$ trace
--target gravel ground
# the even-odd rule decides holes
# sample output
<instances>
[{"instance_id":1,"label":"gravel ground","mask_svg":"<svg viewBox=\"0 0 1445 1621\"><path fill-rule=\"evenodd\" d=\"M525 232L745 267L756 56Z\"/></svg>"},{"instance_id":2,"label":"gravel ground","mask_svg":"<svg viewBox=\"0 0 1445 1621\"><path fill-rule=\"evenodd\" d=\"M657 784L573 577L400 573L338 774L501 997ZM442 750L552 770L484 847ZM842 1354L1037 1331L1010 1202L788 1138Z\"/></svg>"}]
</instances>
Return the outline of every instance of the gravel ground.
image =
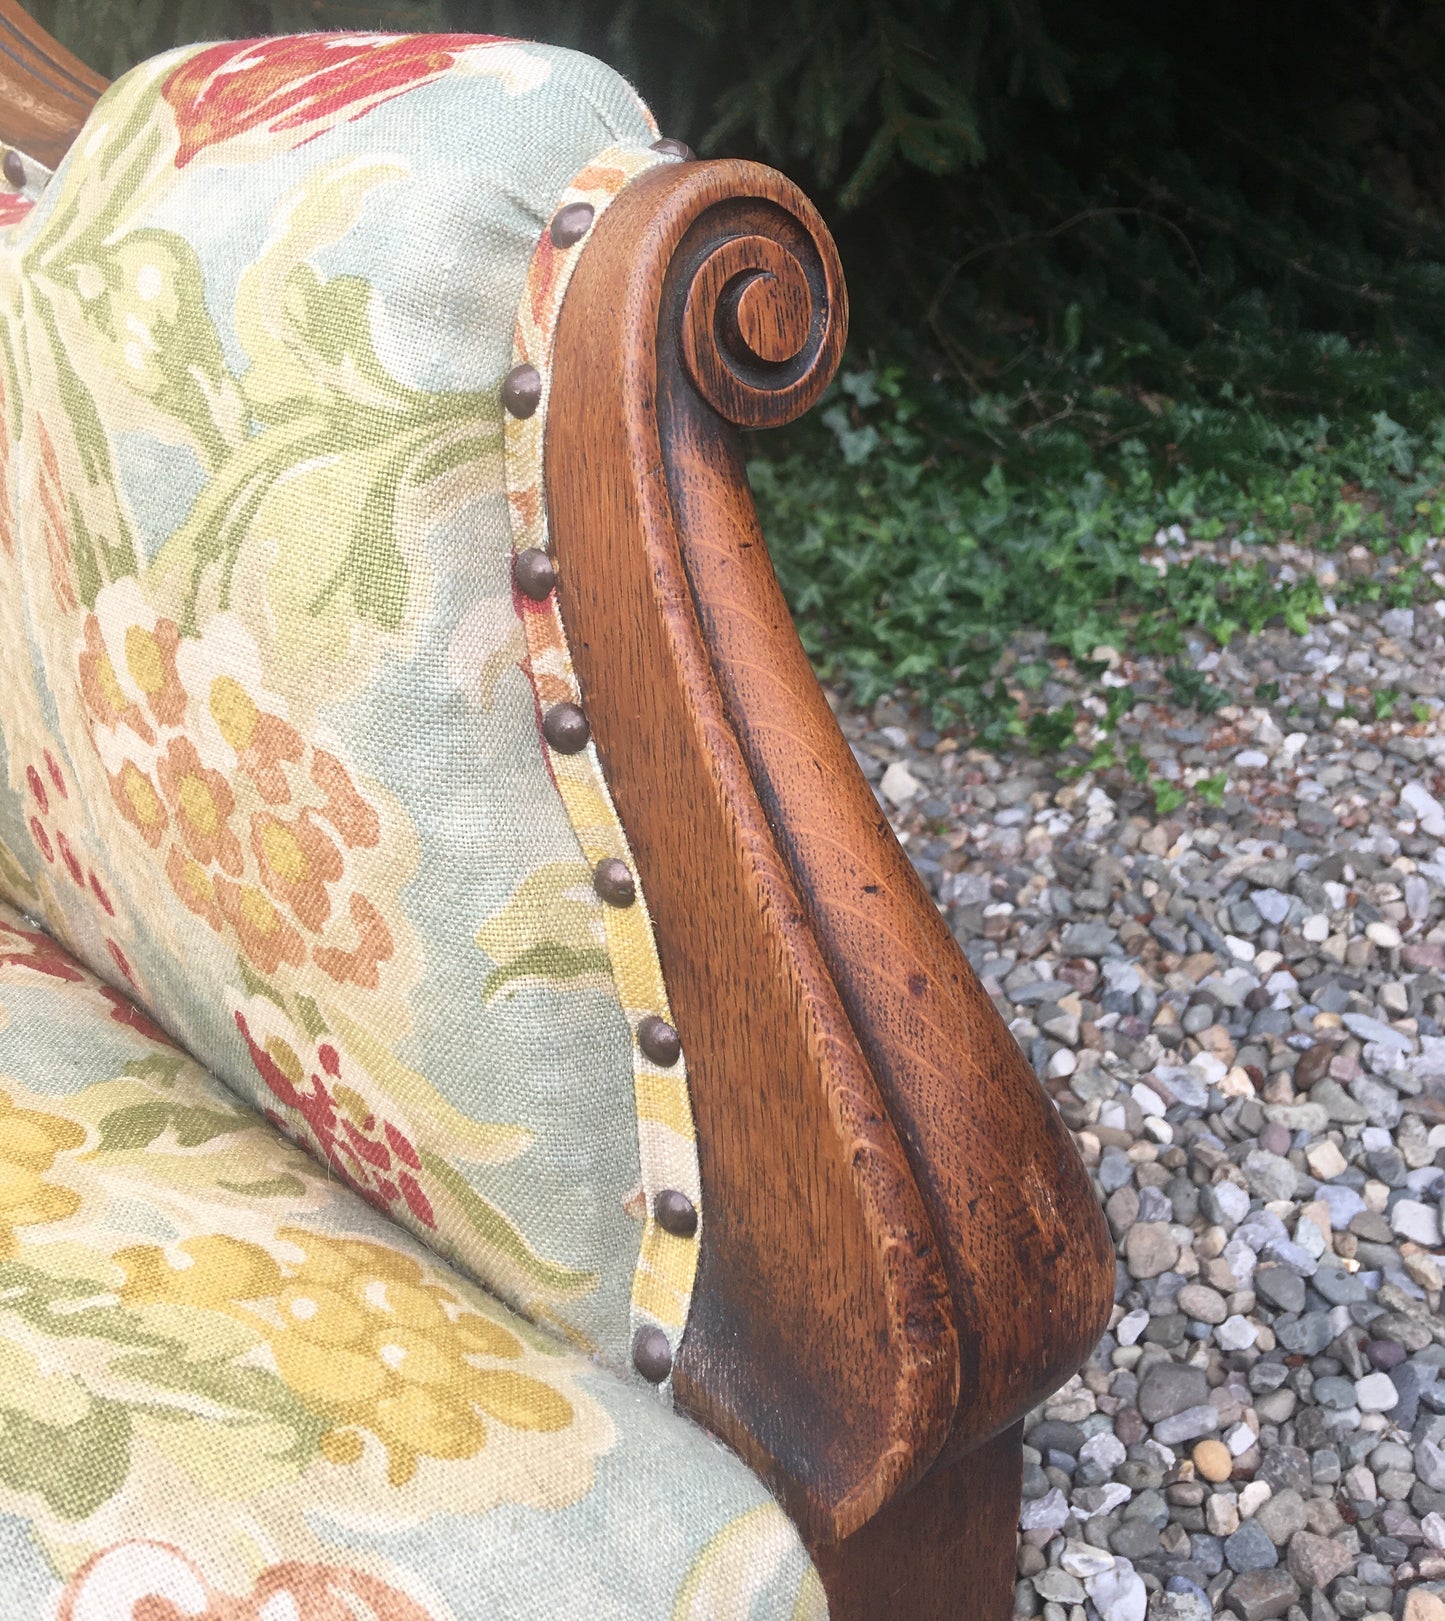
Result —
<instances>
[{"instance_id":1,"label":"gravel ground","mask_svg":"<svg viewBox=\"0 0 1445 1621\"><path fill-rule=\"evenodd\" d=\"M1190 804L1164 817L1122 770L1063 780L1059 760L1000 759L936 737L890 700L839 720L953 930L1074 1133L1117 1239L1116 1304L1108 1332L1083 1371L1027 1421L1016 1615L1062 1621L1204 1621L1208 1617L1445 1621L1445 1319L1441 1315L1445 1124L1445 718L1440 701L1445 602L1436 610L1345 612L1301 637L1270 630L1222 655L1195 652L1194 665L1237 701L1204 718L1152 698L1170 691L1161 666L1120 660L1105 680L1145 695L1119 732L1140 745L1155 777L1187 784L1228 772L1222 805ZM1059 666L1041 697L1100 715L1104 705ZM1374 696L1400 692L1402 719L1374 721Z\"/></svg>"}]
</instances>

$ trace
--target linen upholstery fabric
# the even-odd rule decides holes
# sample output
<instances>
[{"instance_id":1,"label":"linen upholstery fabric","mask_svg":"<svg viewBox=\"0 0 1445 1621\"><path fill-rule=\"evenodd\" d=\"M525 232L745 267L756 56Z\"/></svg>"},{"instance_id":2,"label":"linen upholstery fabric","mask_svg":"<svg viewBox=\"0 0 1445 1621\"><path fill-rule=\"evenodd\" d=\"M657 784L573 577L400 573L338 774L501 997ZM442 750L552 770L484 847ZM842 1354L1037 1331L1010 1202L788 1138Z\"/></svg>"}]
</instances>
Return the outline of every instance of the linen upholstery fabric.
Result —
<instances>
[{"instance_id":1,"label":"linen upholstery fabric","mask_svg":"<svg viewBox=\"0 0 1445 1621\"><path fill-rule=\"evenodd\" d=\"M527 525L519 491L541 510L540 457L509 470L499 393L520 324L534 331L546 302L518 317L558 200L580 188L599 206L656 155L651 119L626 83L591 59L548 47L474 38L332 35L188 48L139 67L110 89L32 212L12 199L0 265L0 891L135 999L205 1066L377 1205L529 1316L633 1378L628 1349L638 1322L685 1323L696 1245L661 1234L649 1212L657 1185L699 1192L684 1074L648 1071L631 1037L642 1011L667 1012L644 906L612 917L589 885L596 853L627 854L590 749L559 774L538 731L550 675L524 633L509 571Z\"/></svg>"},{"instance_id":2,"label":"linen upholstery fabric","mask_svg":"<svg viewBox=\"0 0 1445 1621\"><path fill-rule=\"evenodd\" d=\"M6 1621L141 1621L168 1616L233 1621L820 1621L827 1611L819 1582L787 1519L744 1465L698 1428L506 1309L318 1166L155 1029L142 1013L11 910L0 905L0 1566Z\"/></svg>"}]
</instances>

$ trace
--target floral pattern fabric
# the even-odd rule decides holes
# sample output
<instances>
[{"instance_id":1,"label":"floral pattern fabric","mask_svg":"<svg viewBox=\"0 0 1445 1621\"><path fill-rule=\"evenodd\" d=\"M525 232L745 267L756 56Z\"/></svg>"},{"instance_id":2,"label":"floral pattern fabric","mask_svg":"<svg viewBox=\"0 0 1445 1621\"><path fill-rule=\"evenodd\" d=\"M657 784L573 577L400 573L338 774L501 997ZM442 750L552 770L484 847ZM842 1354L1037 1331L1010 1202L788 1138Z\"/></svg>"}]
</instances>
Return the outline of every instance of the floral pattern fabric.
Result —
<instances>
[{"instance_id":1,"label":"floral pattern fabric","mask_svg":"<svg viewBox=\"0 0 1445 1621\"><path fill-rule=\"evenodd\" d=\"M239 1621L817 1621L826 1613L819 1582L788 1521L749 1472L720 1445L605 1369L510 1312L301 1152L22 916L0 905L0 1568L13 1621L138 1621L172 1615Z\"/></svg>"},{"instance_id":2,"label":"floral pattern fabric","mask_svg":"<svg viewBox=\"0 0 1445 1621\"><path fill-rule=\"evenodd\" d=\"M640 1016L667 1010L644 900L625 912L604 906L590 884L595 861L627 850L593 754L554 757L539 734L539 707L571 681L560 627L511 590L511 555L541 533L540 429L504 428L499 384L520 353L544 364L568 264L544 229L564 198L605 204L657 155L650 115L616 74L574 52L479 37L335 34L191 47L143 65L110 88L39 200L17 196L0 213L0 895L26 911L329 1172L536 1322L633 1379L628 1348L639 1324L685 1325L697 1244L665 1235L651 1217L652 1194L668 1185L701 1202L685 1070L649 1067L632 1037Z\"/></svg>"}]
</instances>

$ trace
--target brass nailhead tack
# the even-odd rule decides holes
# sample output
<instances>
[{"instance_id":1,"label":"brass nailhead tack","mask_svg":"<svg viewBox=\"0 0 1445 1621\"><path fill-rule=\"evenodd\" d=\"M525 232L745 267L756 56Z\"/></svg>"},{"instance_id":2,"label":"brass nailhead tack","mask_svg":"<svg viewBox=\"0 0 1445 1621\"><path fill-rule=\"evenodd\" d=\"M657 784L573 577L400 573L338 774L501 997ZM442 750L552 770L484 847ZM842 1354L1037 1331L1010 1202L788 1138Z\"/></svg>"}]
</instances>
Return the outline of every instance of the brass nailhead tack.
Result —
<instances>
[{"instance_id":1,"label":"brass nailhead tack","mask_svg":"<svg viewBox=\"0 0 1445 1621\"><path fill-rule=\"evenodd\" d=\"M698 1224L697 1211L692 1201L680 1191L675 1189L663 1189L658 1192L654 1200L654 1216L660 1226L668 1233L681 1238L691 1238L696 1234Z\"/></svg>"},{"instance_id":2,"label":"brass nailhead tack","mask_svg":"<svg viewBox=\"0 0 1445 1621\"><path fill-rule=\"evenodd\" d=\"M24 162L19 152L13 149L6 150L0 169L8 182L17 188L24 188L27 178Z\"/></svg>"},{"instance_id":3,"label":"brass nailhead tack","mask_svg":"<svg viewBox=\"0 0 1445 1621\"><path fill-rule=\"evenodd\" d=\"M590 740L590 726L582 710L574 704L564 702L554 706L546 712L542 724L543 733L548 743L559 753L568 755L580 752Z\"/></svg>"},{"instance_id":4,"label":"brass nailhead tack","mask_svg":"<svg viewBox=\"0 0 1445 1621\"><path fill-rule=\"evenodd\" d=\"M652 144L651 149L662 154L679 158L684 161L694 161L695 153L686 143L674 138L662 138Z\"/></svg>"},{"instance_id":5,"label":"brass nailhead tack","mask_svg":"<svg viewBox=\"0 0 1445 1621\"><path fill-rule=\"evenodd\" d=\"M593 205L583 202L578 202L566 206L557 212L551 221L550 232L551 241L556 248L567 249L574 245L591 229L595 216Z\"/></svg>"},{"instance_id":6,"label":"brass nailhead tack","mask_svg":"<svg viewBox=\"0 0 1445 1621\"><path fill-rule=\"evenodd\" d=\"M529 363L523 363L512 369L502 383L501 392L502 403L507 411L516 418L525 419L533 415L540 404L542 389L542 380L537 368Z\"/></svg>"},{"instance_id":7,"label":"brass nailhead tack","mask_svg":"<svg viewBox=\"0 0 1445 1621\"><path fill-rule=\"evenodd\" d=\"M637 1026L638 1044L645 1055L652 1061L662 1067L670 1067L676 1063L681 1054L680 1039L675 1028L656 1015L646 1015Z\"/></svg>"},{"instance_id":8,"label":"brass nailhead tack","mask_svg":"<svg viewBox=\"0 0 1445 1621\"><path fill-rule=\"evenodd\" d=\"M536 548L528 548L517 554L514 563L514 578L518 589L531 600L542 602L555 590L557 576L554 562L546 552Z\"/></svg>"},{"instance_id":9,"label":"brass nailhead tack","mask_svg":"<svg viewBox=\"0 0 1445 1621\"><path fill-rule=\"evenodd\" d=\"M633 1343L633 1362L639 1373L651 1383L658 1384L666 1380L672 1370L672 1350L666 1334L657 1326L644 1326L638 1330Z\"/></svg>"},{"instance_id":10,"label":"brass nailhead tack","mask_svg":"<svg viewBox=\"0 0 1445 1621\"><path fill-rule=\"evenodd\" d=\"M598 862L594 872L594 890L606 904L619 908L631 905L637 896L633 874L623 861L614 857L608 857Z\"/></svg>"}]
</instances>

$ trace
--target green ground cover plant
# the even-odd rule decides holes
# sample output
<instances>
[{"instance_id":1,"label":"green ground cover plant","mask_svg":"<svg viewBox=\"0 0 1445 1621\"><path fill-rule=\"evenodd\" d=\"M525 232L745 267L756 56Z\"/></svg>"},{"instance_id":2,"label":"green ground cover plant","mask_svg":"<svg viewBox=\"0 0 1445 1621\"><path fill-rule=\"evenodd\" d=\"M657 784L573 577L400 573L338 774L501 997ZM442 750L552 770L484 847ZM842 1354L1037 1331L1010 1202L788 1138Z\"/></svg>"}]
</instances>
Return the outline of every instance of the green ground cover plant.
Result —
<instances>
[{"instance_id":1,"label":"green ground cover plant","mask_svg":"<svg viewBox=\"0 0 1445 1621\"><path fill-rule=\"evenodd\" d=\"M1143 430L1102 447L1067 425L1010 444L1009 454L981 463L974 446L940 431L926 396L897 369L845 371L817 420L749 467L778 572L819 671L864 704L898 687L907 690L940 726L962 727L995 747L1021 736L1044 751L1060 746L1072 731L1072 715L1035 713L1026 721L999 677L1000 660L1020 633L1032 631L1088 668L1099 648L1175 655L1168 672L1177 704L1208 714L1231 697L1198 673L1186 655L1191 637L1222 643L1279 619L1296 631L1352 597L1382 597L1400 607L1433 590L1423 563L1431 538L1445 530L1445 419L1410 430L1382 412L1349 427L1321 418L1281 422L1245 402L1163 407ZM1325 561L1364 547L1371 564L1348 570L1324 590L1317 570L1301 566L1289 543ZM1013 666L1011 685L1043 687L1047 666Z\"/></svg>"}]
</instances>

